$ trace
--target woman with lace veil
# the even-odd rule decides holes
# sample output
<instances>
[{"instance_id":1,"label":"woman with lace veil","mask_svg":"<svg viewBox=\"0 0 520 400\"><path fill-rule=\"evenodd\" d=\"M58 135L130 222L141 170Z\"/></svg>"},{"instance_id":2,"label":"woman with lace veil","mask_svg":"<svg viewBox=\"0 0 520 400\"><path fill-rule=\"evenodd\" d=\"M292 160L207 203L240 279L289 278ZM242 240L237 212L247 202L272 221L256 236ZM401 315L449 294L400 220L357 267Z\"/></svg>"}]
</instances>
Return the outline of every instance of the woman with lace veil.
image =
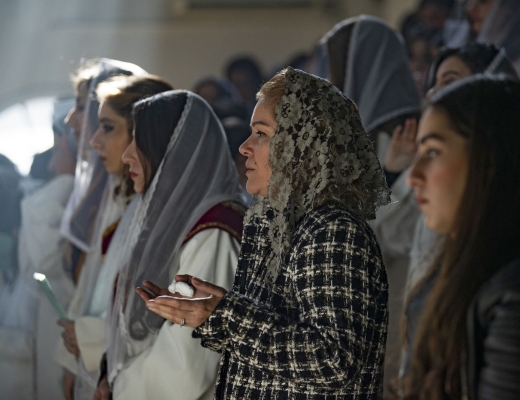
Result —
<instances>
[{"instance_id":1,"label":"woman with lace veil","mask_svg":"<svg viewBox=\"0 0 520 400\"><path fill-rule=\"evenodd\" d=\"M109 311L106 363L95 399L149 399L167 398L187 400L212 397L220 355L204 348L191 338L191 328L173 325L147 310L134 289L145 279L150 279L164 287L172 283L176 274L193 274L214 281L227 288L231 287L236 268L245 207L235 168L222 127L208 104L199 96L187 91L171 91L139 101L134 107L134 139L122 158L129 166L137 195L135 210L129 219L126 214L114 239L114 250L107 255L106 263L119 268L112 305Z\"/></svg>"},{"instance_id":2,"label":"woman with lace veil","mask_svg":"<svg viewBox=\"0 0 520 400\"><path fill-rule=\"evenodd\" d=\"M54 359L64 368L64 389L66 398L71 398L74 385L74 376L79 372L78 353L88 353L90 344L86 337L78 336L77 332L90 332L98 326L93 320L79 318L84 314L84 302L92 286L93 275L97 273L103 257L101 244L105 233L113 227L121 217L133 193L129 183L130 179L117 171L107 171L100 153L90 144L92 137L99 127L98 113L99 103L95 95L95 90L99 83L117 75L144 75L145 71L133 64L107 59L93 59L85 62L72 78L75 87L76 103L67 116L65 123L74 130L78 143L76 171L72 193L67 202L61 223L61 233L68 243L65 249L64 267L74 284L74 294L67 307L68 321L60 320L59 324L64 328ZM117 167L118 162L110 162Z\"/></svg>"},{"instance_id":3,"label":"woman with lace veil","mask_svg":"<svg viewBox=\"0 0 520 400\"><path fill-rule=\"evenodd\" d=\"M138 288L147 308L175 323L196 328L192 337L201 339L201 345L222 354L215 399L298 398L302 399L335 398L350 399L379 398L382 393L383 366L387 323L387 278L379 246L366 220L374 219L377 207L389 203L389 191L380 165L368 136L363 128L356 105L326 80L288 67L261 87L251 123L252 135L240 148L247 159L247 191L256 196L246 216L242 246L233 289L229 291L197 276L178 275L177 281L191 282L195 289L195 298L188 299L179 295L160 297L165 291L147 282L145 286L153 291L152 295Z\"/></svg>"}]
</instances>

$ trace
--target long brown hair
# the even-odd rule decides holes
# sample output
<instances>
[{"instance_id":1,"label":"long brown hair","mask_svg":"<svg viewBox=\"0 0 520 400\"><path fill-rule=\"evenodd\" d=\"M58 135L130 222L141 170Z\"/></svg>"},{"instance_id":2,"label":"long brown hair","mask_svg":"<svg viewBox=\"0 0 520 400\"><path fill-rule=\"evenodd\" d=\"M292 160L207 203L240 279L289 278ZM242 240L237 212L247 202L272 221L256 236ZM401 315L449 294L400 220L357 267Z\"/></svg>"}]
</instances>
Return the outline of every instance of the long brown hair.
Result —
<instances>
[{"instance_id":1,"label":"long brown hair","mask_svg":"<svg viewBox=\"0 0 520 400\"><path fill-rule=\"evenodd\" d=\"M413 349L410 370L403 382L404 398L408 400L423 399L435 400L446 399L460 399L463 392L461 377L465 374L464 356L467 343L466 315L470 303L478 291L500 268L520 256L520 114L517 109L520 102L520 82L502 77L477 75L459 82L436 94L430 101L429 107L439 108L446 111L455 130L467 140L469 170L465 192L462 199L456 223L456 236L447 239L441 251L443 256L436 281L424 308Z\"/></svg>"}]
</instances>

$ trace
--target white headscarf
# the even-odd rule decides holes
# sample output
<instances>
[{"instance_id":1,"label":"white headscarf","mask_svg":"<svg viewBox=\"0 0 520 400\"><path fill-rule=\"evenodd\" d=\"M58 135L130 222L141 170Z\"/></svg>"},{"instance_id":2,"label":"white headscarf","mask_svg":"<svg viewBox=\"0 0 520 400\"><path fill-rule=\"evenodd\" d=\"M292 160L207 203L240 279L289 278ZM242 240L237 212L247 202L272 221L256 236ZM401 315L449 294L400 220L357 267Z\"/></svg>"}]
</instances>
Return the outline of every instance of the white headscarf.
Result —
<instances>
[{"instance_id":1,"label":"white headscarf","mask_svg":"<svg viewBox=\"0 0 520 400\"><path fill-rule=\"evenodd\" d=\"M344 84L341 89L345 95L357 104L365 130L370 133L377 127L397 117L418 112L420 111L420 99L413 81L403 40L400 34L391 28L383 21L375 17L362 15L341 22L325 35L321 42L326 51L328 41L346 27L353 25L349 41L345 43L346 66Z\"/></svg>"},{"instance_id":2,"label":"white headscarf","mask_svg":"<svg viewBox=\"0 0 520 400\"><path fill-rule=\"evenodd\" d=\"M78 144L78 155L73 192L68 202L61 225L61 232L67 239L84 252L90 252L94 246L98 245L94 234L98 229L100 215L99 214L100 204L105 195L108 183L108 175L100 160L97 152L90 145L90 140L98 125L98 119L97 115L99 104L95 97L95 89L99 83L117 75L145 75L145 71L136 65L109 59L100 59L96 66L98 70L90 81L88 89L88 99L85 106L84 118Z\"/></svg>"},{"instance_id":3,"label":"white headscarf","mask_svg":"<svg viewBox=\"0 0 520 400\"><path fill-rule=\"evenodd\" d=\"M124 243L113 256L121 265L113 306L108 315L108 341L107 345L108 379L112 383L129 358L136 356L153 344L164 320L146 309L144 302L135 292L135 287L141 286L143 280L150 280L163 288L173 280L170 270L186 236L199 219L210 209L221 202L243 203L237 175L222 126L208 104L202 98L191 92L176 90L157 95L148 99L151 108L154 102L186 96L186 102L179 121L172 134L164 157L146 193L139 199L131 222L126 230L127 236L119 242Z\"/></svg>"}]
</instances>

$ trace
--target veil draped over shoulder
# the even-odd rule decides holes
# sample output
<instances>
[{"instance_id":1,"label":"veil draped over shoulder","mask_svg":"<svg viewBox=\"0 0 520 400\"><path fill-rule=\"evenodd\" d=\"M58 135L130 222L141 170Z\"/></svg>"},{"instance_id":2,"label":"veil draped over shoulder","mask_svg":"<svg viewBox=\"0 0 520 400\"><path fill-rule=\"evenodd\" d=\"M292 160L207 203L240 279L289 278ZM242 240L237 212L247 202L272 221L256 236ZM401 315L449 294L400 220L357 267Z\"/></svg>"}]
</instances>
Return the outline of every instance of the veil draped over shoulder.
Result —
<instances>
[{"instance_id":1,"label":"veil draped over shoulder","mask_svg":"<svg viewBox=\"0 0 520 400\"><path fill-rule=\"evenodd\" d=\"M137 197L132 220L121 221L125 228L118 242L122 244L108 262L120 262L119 272L114 300L108 316L107 363L109 383L113 383L118 373L129 359L138 355L153 344L164 320L155 314L148 311L143 301L135 292L135 288L142 285L142 280L149 280L162 287L167 287L176 274L173 264L186 236L202 215L219 203L228 202L245 209L243 195L238 182L238 178L222 126L208 104L199 96L188 91L174 90L157 96L186 96L186 102L179 121L172 134L164 157L145 195Z\"/></svg>"}]
</instances>

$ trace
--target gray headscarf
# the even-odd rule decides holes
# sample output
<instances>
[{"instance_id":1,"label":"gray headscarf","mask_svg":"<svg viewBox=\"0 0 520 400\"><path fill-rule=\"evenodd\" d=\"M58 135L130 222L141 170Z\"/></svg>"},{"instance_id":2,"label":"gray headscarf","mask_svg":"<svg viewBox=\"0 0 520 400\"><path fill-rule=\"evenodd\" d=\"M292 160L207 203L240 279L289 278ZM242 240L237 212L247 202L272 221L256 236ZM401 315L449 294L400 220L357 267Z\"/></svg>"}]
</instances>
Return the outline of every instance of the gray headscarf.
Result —
<instances>
[{"instance_id":1,"label":"gray headscarf","mask_svg":"<svg viewBox=\"0 0 520 400\"><path fill-rule=\"evenodd\" d=\"M482 27L477 38L478 42L494 44L497 47L504 47L508 57L515 65L520 57L520 1L516 0L497 0L493 6Z\"/></svg>"},{"instance_id":2,"label":"gray headscarf","mask_svg":"<svg viewBox=\"0 0 520 400\"><path fill-rule=\"evenodd\" d=\"M285 76L285 92L275 108L275 115L278 126L275 134L271 139L269 156L272 172L268 188L268 200L257 195L246 217L246 224L262 218L270 209L272 213L269 223L269 236L272 252L267 262L268 277L274 281L292 244L292 240L298 221L320 202L333 200L363 220L374 219L378 207L390 203L390 193L371 142L362 125L356 105L329 82L310 74L288 67Z\"/></svg>"},{"instance_id":3,"label":"gray headscarf","mask_svg":"<svg viewBox=\"0 0 520 400\"><path fill-rule=\"evenodd\" d=\"M367 132L371 132L379 126L397 117L420 112L420 99L413 80L402 36L381 20L372 16L362 15L341 22L325 35L321 41L326 50L330 51L329 43L332 39L344 41L340 49L345 53L338 56L345 61L344 79L340 88L346 96L353 100L358 106L362 121ZM329 64L331 59L329 54Z\"/></svg>"},{"instance_id":4,"label":"gray headscarf","mask_svg":"<svg viewBox=\"0 0 520 400\"><path fill-rule=\"evenodd\" d=\"M114 239L117 246L111 246L105 263L117 263L119 272L115 297L108 316L108 351L107 356L109 381L113 382L119 372L130 358L138 355L153 344L164 320L148 310L142 300L135 292L135 287L140 286L145 278L162 287L168 286L177 272L170 270L186 236L196 223L206 212L219 203L226 202L237 204L245 209L234 163L231 158L223 128L209 105L199 96L191 92L174 90L149 98L147 107L153 107L155 102L163 102L168 99L187 97L180 119L171 135L164 157L147 191L132 206L131 214L126 213Z\"/></svg>"}]
</instances>

